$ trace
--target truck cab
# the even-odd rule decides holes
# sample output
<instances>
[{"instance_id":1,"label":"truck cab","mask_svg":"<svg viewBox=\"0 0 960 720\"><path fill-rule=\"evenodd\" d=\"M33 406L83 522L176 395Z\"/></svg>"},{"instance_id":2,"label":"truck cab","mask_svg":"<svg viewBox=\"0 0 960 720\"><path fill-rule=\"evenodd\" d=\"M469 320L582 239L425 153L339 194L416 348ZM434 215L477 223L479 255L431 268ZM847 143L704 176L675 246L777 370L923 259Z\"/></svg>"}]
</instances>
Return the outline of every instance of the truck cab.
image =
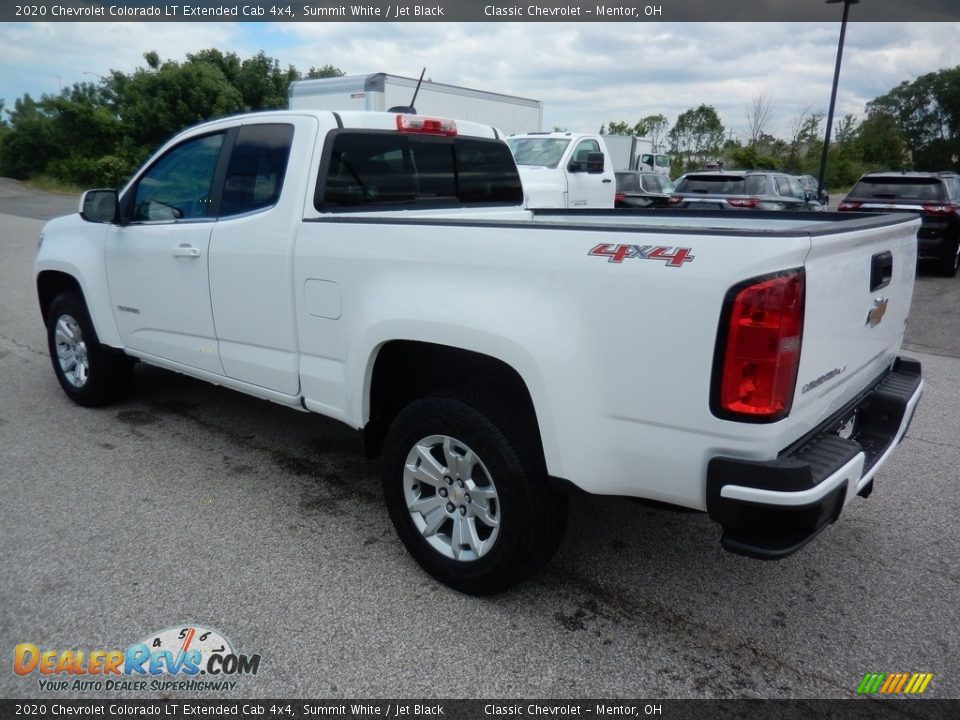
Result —
<instances>
[{"instance_id":1,"label":"truck cab","mask_svg":"<svg viewBox=\"0 0 960 720\"><path fill-rule=\"evenodd\" d=\"M526 206L530 208L613 208L615 197L614 166L602 136L567 132L537 133L511 135L507 141L516 161L525 192Z\"/></svg>"},{"instance_id":2,"label":"truck cab","mask_svg":"<svg viewBox=\"0 0 960 720\"><path fill-rule=\"evenodd\" d=\"M670 155L654 151L654 144L651 139L637 136L627 135L605 134L603 139L610 155L614 170L618 172L629 171L635 171L652 173L670 178L671 160Z\"/></svg>"}]
</instances>

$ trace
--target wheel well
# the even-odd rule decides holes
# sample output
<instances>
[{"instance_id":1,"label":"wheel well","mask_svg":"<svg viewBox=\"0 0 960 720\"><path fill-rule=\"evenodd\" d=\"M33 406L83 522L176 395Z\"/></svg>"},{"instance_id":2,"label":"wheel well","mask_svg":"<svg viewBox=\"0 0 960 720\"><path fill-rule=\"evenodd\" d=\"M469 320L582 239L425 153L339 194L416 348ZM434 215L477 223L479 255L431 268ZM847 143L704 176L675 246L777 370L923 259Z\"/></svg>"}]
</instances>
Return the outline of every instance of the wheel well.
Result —
<instances>
[{"instance_id":1,"label":"wheel well","mask_svg":"<svg viewBox=\"0 0 960 720\"><path fill-rule=\"evenodd\" d=\"M364 441L367 454L372 457L380 454L386 433L397 414L413 400L450 388L471 385L493 386L515 404L513 410L522 414L531 427L542 450L535 410L528 388L517 371L503 361L483 354L447 346L413 341L390 341L381 348L376 359L370 385L370 418L364 429Z\"/></svg>"},{"instance_id":2,"label":"wheel well","mask_svg":"<svg viewBox=\"0 0 960 720\"><path fill-rule=\"evenodd\" d=\"M82 296L82 291L76 279L70 275L59 271L42 271L37 278L37 286L39 303L44 323L46 323L49 310L54 299L62 292L71 290L75 291Z\"/></svg>"}]
</instances>

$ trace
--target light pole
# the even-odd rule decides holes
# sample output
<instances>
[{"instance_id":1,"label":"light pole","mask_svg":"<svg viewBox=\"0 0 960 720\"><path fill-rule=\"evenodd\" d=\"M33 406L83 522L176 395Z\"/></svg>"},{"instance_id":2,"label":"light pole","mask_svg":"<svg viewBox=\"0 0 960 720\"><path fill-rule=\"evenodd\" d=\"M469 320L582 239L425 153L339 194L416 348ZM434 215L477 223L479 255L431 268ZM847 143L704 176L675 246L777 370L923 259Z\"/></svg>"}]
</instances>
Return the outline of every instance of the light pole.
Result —
<instances>
[{"instance_id":1,"label":"light pole","mask_svg":"<svg viewBox=\"0 0 960 720\"><path fill-rule=\"evenodd\" d=\"M847 22L850 5L859 4L860 0L825 0L826 4L834 4L843 3L843 9L840 33L830 101L818 179L818 198L822 195L824 188L824 183L828 152L830 142L838 84Z\"/></svg>"}]
</instances>

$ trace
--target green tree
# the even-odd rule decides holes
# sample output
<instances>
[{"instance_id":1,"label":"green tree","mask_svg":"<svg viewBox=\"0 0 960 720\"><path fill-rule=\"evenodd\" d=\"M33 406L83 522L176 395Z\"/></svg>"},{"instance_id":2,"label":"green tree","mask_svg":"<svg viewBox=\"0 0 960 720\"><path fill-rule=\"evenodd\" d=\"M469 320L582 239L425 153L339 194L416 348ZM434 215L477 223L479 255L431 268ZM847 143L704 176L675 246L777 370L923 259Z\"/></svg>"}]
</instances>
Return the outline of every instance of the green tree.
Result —
<instances>
[{"instance_id":1,"label":"green tree","mask_svg":"<svg viewBox=\"0 0 960 720\"><path fill-rule=\"evenodd\" d=\"M154 50L143 54L145 65L129 74L114 70L98 83L78 83L56 95L44 95L36 101L28 94L15 101L13 110L7 110L9 128L0 127L0 174L21 178L44 173L78 184L97 185L118 185L159 145L183 128L223 115L254 109L286 106L289 83L303 76L292 65L282 69L277 61L261 52L247 59L212 48L188 55L185 61L163 60ZM339 76L344 73L331 65L310 68L307 77Z\"/></svg>"},{"instance_id":2,"label":"green tree","mask_svg":"<svg viewBox=\"0 0 960 720\"><path fill-rule=\"evenodd\" d=\"M642 120L632 125L624 121L614 121L601 126L599 134L614 135L645 136L646 130L646 126Z\"/></svg>"},{"instance_id":3,"label":"green tree","mask_svg":"<svg viewBox=\"0 0 960 720\"><path fill-rule=\"evenodd\" d=\"M677 157L682 159L683 166L687 169L699 166L710 158L718 155L724 140L724 128L715 109L702 103L699 107L682 112L668 134L671 150Z\"/></svg>"},{"instance_id":4,"label":"green tree","mask_svg":"<svg viewBox=\"0 0 960 720\"><path fill-rule=\"evenodd\" d=\"M5 117L5 105L4 100L0 97L0 145L2 145L4 135L6 135L9 131L9 125Z\"/></svg>"},{"instance_id":5,"label":"green tree","mask_svg":"<svg viewBox=\"0 0 960 720\"><path fill-rule=\"evenodd\" d=\"M598 134L617 135L624 135L644 137L651 139L654 149L659 151L669 123L663 114L655 114L643 118L632 125L624 121L613 121L602 125Z\"/></svg>"},{"instance_id":6,"label":"green tree","mask_svg":"<svg viewBox=\"0 0 960 720\"><path fill-rule=\"evenodd\" d=\"M840 120L834 133L834 140L828 150L828 157L825 178L826 187L834 188L851 186L865 171L865 167L862 161L861 148L859 142L859 129L855 115L847 114Z\"/></svg>"},{"instance_id":7,"label":"green tree","mask_svg":"<svg viewBox=\"0 0 960 720\"><path fill-rule=\"evenodd\" d=\"M728 156L730 159L730 167L745 170L766 169L770 170L777 169L780 164L777 159L770 155L761 153L756 145L748 145L748 146L736 148L729 152Z\"/></svg>"},{"instance_id":8,"label":"green tree","mask_svg":"<svg viewBox=\"0 0 960 720\"><path fill-rule=\"evenodd\" d=\"M858 128L856 140L860 158L865 164L875 166L879 169L896 169L904 167L907 160L907 147L894 116L887 112L875 110L868 115Z\"/></svg>"},{"instance_id":9,"label":"green tree","mask_svg":"<svg viewBox=\"0 0 960 720\"><path fill-rule=\"evenodd\" d=\"M867 103L866 109L868 114L882 112L890 115L894 118L909 149L915 151L936 140L950 139L960 136L960 66L923 75L912 81L905 81L885 94Z\"/></svg>"},{"instance_id":10,"label":"green tree","mask_svg":"<svg viewBox=\"0 0 960 720\"><path fill-rule=\"evenodd\" d=\"M651 139L654 151L659 152L664 141L669 125L667 118L662 114L657 113L641 119L646 128L645 135Z\"/></svg>"},{"instance_id":11,"label":"green tree","mask_svg":"<svg viewBox=\"0 0 960 720\"><path fill-rule=\"evenodd\" d=\"M56 157L58 149L54 136L54 125L52 120L28 93L14 101L13 111L8 111L12 128L4 137L3 142L0 146L0 174L10 177L23 179L38 171L43 172L50 160Z\"/></svg>"}]
</instances>

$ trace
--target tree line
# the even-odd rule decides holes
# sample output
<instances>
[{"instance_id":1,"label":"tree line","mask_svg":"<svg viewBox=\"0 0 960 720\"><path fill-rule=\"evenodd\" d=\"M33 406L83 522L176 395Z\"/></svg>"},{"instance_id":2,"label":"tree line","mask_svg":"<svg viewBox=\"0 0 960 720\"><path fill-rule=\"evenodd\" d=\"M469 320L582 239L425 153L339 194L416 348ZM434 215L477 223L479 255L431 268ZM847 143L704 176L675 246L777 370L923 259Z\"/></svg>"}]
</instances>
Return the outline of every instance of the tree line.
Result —
<instances>
[{"instance_id":1,"label":"tree line","mask_svg":"<svg viewBox=\"0 0 960 720\"><path fill-rule=\"evenodd\" d=\"M26 94L8 108L0 98L0 175L22 179L46 174L62 182L82 186L119 186L164 140L185 127L216 117L245 111L286 107L289 84L297 79L342 76L344 72L329 64L302 72L261 52L248 58L210 48L186 56L184 61L162 60L155 51L144 54L145 65L128 74L115 70L93 82L78 82L56 94L44 94L37 100ZM903 83L866 104L863 118L847 115L837 122L829 150L826 183L828 187L848 187L865 171L877 169L960 170L960 70L960 66L933 72ZM771 135L772 97L760 93L744 107L747 133L739 138L725 128L715 108L705 103L681 113L672 127L663 114L650 115L632 124L621 120L604 124L599 132L650 137L658 149L672 152L674 176L719 161L727 168L776 169L797 174L818 174L825 116L809 106L797 106L785 138Z\"/></svg>"},{"instance_id":2,"label":"tree line","mask_svg":"<svg viewBox=\"0 0 960 720\"><path fill-rule=\"evenodd\" d=\"M836 123L830 147L825 181L828 187L848 187L866 171L899 169L929 171L960 170L960 66L926 74L912 81L905 81L885 94L867 103L863 118L847 114ZM715 107L704 104L681 113L671 128L662 115L649 116L632 125L622 121L603 124L599 132L609 134L626 134L650 137L659 150L669 149L673 158L672 175L676 175L720 162L727 168L750 169L775 169L796 174L818 175L823 146L824 114L801 104L791 118L788 137L775 137L770 132L773 102L768 94L760 94L748 102L744 110L747 130L745 137L735 137L724 126Z\"/></svg>"},{"instance_id":3,"label":"tree line","mask_svg":"<svg viewBox=\"0 0 960 720\"><path fill-rule=\"evenodd\" d=\"M0 175L21 179L46 174L61 182L82 186L119 186L160 144L185 127L219 116L254 110L286 107L288 84L297 79L342 76L344 71L332 66L312 67L304 73L291 66L281 67L279 61L261 52L243 60L236 53L207 49L186 56L186 61L161 60L156 52L144 53L145 65L128 74L116 70L94 82L78 82L56 94L45 94L36 100L26 93L8 109L0 99Z\"/></svg>"}]
</instances>

